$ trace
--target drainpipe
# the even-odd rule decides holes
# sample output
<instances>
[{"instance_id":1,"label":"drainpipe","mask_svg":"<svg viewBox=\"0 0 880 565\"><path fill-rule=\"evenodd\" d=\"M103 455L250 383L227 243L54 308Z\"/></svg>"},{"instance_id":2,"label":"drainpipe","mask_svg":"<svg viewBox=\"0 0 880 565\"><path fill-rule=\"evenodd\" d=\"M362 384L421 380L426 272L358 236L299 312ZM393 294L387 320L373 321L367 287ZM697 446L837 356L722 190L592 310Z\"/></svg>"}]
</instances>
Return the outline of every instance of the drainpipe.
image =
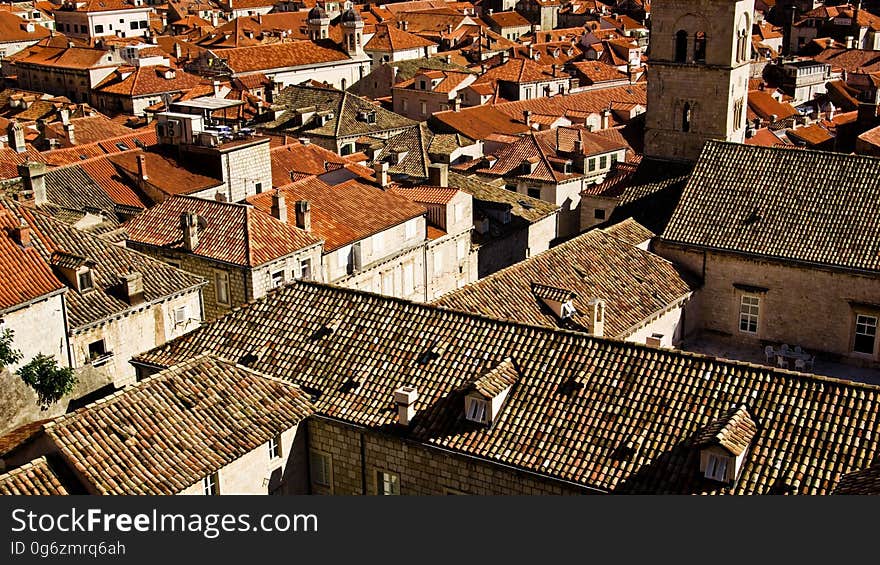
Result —
<instances>
[{"instance_id":1,"label":"drainpipe","mask_svg":"<svg viewBox=\"0 0 880 565\"><path fill-rule=\"evenodd\" d=\"M367 482L366 473L365 450L365 435L364 431L360 431L360 436L361 474L362 476L362 494L367 496Z\"/></svg>"},{"instance_id":2,"label":"drainpipe","mask_svg":"<svg viewBox=\"0 0 880 565\"><path fill-rule=\"evenodd\" d=\"M67 340L66 349L69 368L74 369L71 341L71 333L69 329L68 317L65 297L62 295L62 313L65 332L65 336Z\"/></svg>"}]
</instances>

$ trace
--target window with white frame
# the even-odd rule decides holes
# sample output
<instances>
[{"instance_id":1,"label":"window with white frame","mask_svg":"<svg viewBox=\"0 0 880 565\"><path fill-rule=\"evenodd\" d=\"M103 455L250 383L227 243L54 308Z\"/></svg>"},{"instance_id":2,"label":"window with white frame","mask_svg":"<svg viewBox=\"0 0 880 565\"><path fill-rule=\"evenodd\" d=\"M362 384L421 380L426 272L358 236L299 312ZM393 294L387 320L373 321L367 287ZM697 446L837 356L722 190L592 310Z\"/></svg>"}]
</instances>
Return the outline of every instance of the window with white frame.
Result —
<instances>
[{"instance_id":1,"label":"window with white frame","mask_svg":"<svg viewBox=\"0 0 880 565\"><path fill-rule=\"evenodd\" d=\"M394 295L394 272L390 270L383 273L382 278L382 293L386 295Z\"/></svg>"},{"instance_id":2,"label":"window with white frame","mask_svg":"<svg viewBox=\"0 0 880 565\"><path fill-rule=\"evenodd\" d=\"M350 262L351 251L352 247L350 244L341 248L337 252L337 264L340 269L347 269Z\"/></svg>"},{"instance_id":3,"label":"window with white frame","mask_svg":"<svg viewBox=\"0 0 880 565\"><path fill-rule=\"evenodd\" d=\"M739 327L740 331L748 333L757 333L759 316L760 302L759 297L752 295L743 295L741 301L739 319Z\"/></svg>"},{"instance_id":4,"label":"window with white frame","mask_svg":"<svg viewBox=\"0 0 880 565\"><path fill-rule=\"evenodd\" d=\"M229 275L225 272L215 272L215 294L217 303L225 305L230 305L229 279Z\"/></svg>"},{"instance_id":5,"label":"window with white frame","mask_svg":"<svg viewBox=\"0 0 880 565\"><path fill-rule=\"evenodd\" d=\"M856 317L855 336L854 340L853 351L859 353L870 354L874 353L877 332L878 318L875 316L859 314Z\"/></svg>"},{"instance_id":6,"label":"window with white frame","mask_svg":"<svg viewBox=\"0 0 880 565\"><path fill-rule=\"evenodd\" d=\"M211 496L219 494L219 475L215 472L203 478L202 483L202 491L204 495Z\"/></svg>"},{"instance_id":7,"label":"window with white frame","mask_svg":"<svg viewBox=\"0 0 880 565\"><path fill-rule=\"evenodd\" d=\"M412 262L407 262L402 266L403 280L403 296L406 297L411 295L414 291L414 267Z\"/></svg>"},{"instance_id":8,"label":"window with white frame","mask_svg":"<svg viewBox=\"0 0 880 565\"><path fill-rule=\"evenodd\" d=\"M399 479L398 475L383 471L377 471L376 482L377 495L400 495L400 490Z\"/></svg>"},{"instance_id":9,"label":"window with white frame","mask_svg":"<svg viewBox=\"0 0 880 565\"><path fill-rule=\"evenodd\" d=\"M276 288L284 284L285 280L285 274L283 270L275 272L271 274L271 284L272 288Z\"/></svg>"},{"instance_id":10,"label":"window with white frame","mask_svg":"<svg viewBox=\"0 0 880 565\"><path fill-rule=\"evenodd\" d=\"M311 259L301 259L299 273L300 271L300 279L308 281L313 279L312 278Z\"/></svg>"},{"instance_id":11,"label":"window with white frame","mask_svg":"<svg viewBox=\"0 0 880 565\"><path fill-rule=\"evenodd\" d=\"M329 454L313 450L310 450L310 465L311 479L312 483L323 486L331 486L332 474L332 460Z\"/></svg>"},{"instance_id":12,"label":"window with white frame","mask_svg":"<svg viewBox=\"0 0 880 565\"><path fill-rule=\"evenodd\" d=\"M434 249L433 264L433 271L435 275L440 275L443 271L443 253L442 248L439 247Z\"/></svg>"},{"instance_id":13,"label":"window with white frame","mask_svg":"<svg viewBox=\"0 0 880 565\"><path fill-rule=\"evenodd\" d=\"M708 458L705 473L705 477L714 480L723 482L727 480L727 471L729 460L727 457L712 454L708 454Z\"/></svg>"},{"instance_id":14,"label":"window with white frame","mask_svg":"<svg viewBox=\"0 0 880 565\"><path fill-rule=\"evenodd\" d=\"M182 324L187 322L189 317L188 314L188 310L186 305L174 308L174 321L175 325Z\"/></svg>"},{"instance_id":15,"label":"window with white frame","mask_svg":"<svg viewBox=\"0 0 880 565\"><path fill-rule=\"evenodd\" d=\"M425 101L420 101L420 115L423 116L427 116L427 106Z\"/></svg>"},{"instance_id":16,"label":"window with white frame","mask_svg":"<svg viewBox=\"0 0 880 565\"><path fill-rule=\"evenodd\" d=\"M91 290L94 286L94 280L91 268L78 273L77 280L79 289L82 293L84 291Z\"/></svg>"},{"instance_id":17,"label":"window with white frame","mask_svg":"<svg viewBox=\"0 0 880 565\"><path fill-rule=\"evenodd\" d=\"M482 399L471 397L467 397L466 402L466 418L467 420L479 423L488 423L488 401Z\"/></svg>"},{"instance_id":18,"label":"window with white frame","mask_svg":"<svg viewBox=\"0 0 880 565\"><path fill-rule=\"evenodd\" d=\"M407 240L416 237L416 220L411 220L405 223L405 237Z\"/></svg>"},{"instance_id":19,"label":"window with white frame","mask_svg":"<svg viewBox=\"0 0 880 565\"><path fill-rule=\"evenodd\" d=\"M270 438L268 444L269 456L270 460L278 459L282 457L281 442L281 435L279 434Z\"/></svg>"}]
</instances>

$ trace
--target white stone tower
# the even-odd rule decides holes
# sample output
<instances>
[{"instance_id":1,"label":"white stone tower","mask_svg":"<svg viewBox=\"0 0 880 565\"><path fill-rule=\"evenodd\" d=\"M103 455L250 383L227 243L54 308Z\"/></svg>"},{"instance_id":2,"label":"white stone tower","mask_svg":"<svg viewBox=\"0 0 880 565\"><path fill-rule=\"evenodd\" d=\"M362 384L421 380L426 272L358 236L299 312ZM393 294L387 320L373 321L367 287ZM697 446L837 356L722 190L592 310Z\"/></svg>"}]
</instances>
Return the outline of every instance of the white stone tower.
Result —
<instances>
[{"instance_id":1,"label":"white stone tower","mask_svg":"<svg viewBox=\"0 0 880 565\"><path fill-rule=\"evenodd\" d=\"M341 14L341 21L344 36L343 47L350 57L364 57L363 44L363 35L364 23L359 13L354 8L350 8Z\"/></svg>"},{"instance_id":2,"label":"white stone tower","mask_svg":"<svg viewBox=\"0 0 880 565\"><path fill-rule=\"evenodd\" d=\"M648 76L648 103L645 129L645 156L671 160L696 160L705 142L710 139L743 142L745 132L748 85L751 55L751 29L754 12L754 0L655 0L652 4L650 50Z\"/></svg>"},{"instance_id":3,"label":"white stone tower","mask_svg":"<svg viewBox=\"0 0 880 565\"><path fill-rule=\"evenodd\" d=\"M327 39L329 35L330 18L324 9L321 6L317 5L309 11L307 17L307 27L310 39L314 41L322 39Z\"/></svg>"}]
</instances>

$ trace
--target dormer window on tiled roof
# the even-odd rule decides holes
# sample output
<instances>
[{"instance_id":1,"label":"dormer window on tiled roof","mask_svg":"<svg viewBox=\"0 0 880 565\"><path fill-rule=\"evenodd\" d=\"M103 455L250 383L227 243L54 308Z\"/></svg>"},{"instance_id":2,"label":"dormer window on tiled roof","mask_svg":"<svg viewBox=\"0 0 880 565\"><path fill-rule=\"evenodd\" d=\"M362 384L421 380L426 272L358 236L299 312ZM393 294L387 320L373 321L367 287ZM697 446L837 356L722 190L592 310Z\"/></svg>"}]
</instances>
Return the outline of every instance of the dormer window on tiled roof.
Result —
<instances>
[{"instance_id":1,"label":"dormer window on tiled roof","mask_svg":"<svg viewBox=\"0 0 880 565\"><path fill-rule=\"evenodd\" d=\"M573 318L577 313L576 309L573 301L578 297L573 291L538 283L532 283L531 288L533 295L542 302L561 320L565 320Z\"/></svg>"},{"instance_id":2,"label":"dormer window on tiled roof","mask_svg":"<svg viewBox=\"0 0 880 565\"><path fill-rule=\"evenodd\" d=\"M757 427L745 406L734 407L704 428L695 438L693 444L700 452L700 471L705 478L723 483L731 483L739 477L746 454L757 432Z\"/></svg>"},{"instance_id":3,"label":"dormer window on tiled roof","mask_svg":"<svg viewBox=\"0 0 880 565\"><path fill-rule=\"evenodd\" d=\"M74 254L61 251L56 251L51 255L50 262L67 281L69 285L81 293L86 292L95 288L95 284L93 268L97 263L84 257Z\"/></svg>"},{"instance_id":4,"label":"dormer window on tiled roof","mask_svg":"<svg viewBox=\"0 0 880 565\"><path fill-rule=\"evenodd\" d=\"M519 378L519 373L511 358L507 358L500 363L490 368L467 384L465 388L465 420L481 424L490 425L496 421L502 407L513 386Z\"/></svg>"}]
</instances>

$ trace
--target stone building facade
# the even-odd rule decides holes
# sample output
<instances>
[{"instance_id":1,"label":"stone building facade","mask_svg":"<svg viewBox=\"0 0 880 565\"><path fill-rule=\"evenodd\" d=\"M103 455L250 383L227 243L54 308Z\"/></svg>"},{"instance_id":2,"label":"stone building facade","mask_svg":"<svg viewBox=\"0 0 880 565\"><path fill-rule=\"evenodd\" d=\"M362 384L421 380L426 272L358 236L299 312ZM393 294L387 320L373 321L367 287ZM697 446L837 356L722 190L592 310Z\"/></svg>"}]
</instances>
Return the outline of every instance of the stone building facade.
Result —
<instances>
[{"instance_id":1,"label":"stone building facade","mask_svg":"<svg viewBox=\"0 0 880 565\"><path fill-rule=\"evenodd\" d=\"M746 103L751 57L751 37L754 8L753 0L728 1L724 0L657 0L652 7L652 20L647 111L645 129L645 156L676 160L695 160L707 139L743 142L746 122Z\"/></svg>"}]
</instances>

